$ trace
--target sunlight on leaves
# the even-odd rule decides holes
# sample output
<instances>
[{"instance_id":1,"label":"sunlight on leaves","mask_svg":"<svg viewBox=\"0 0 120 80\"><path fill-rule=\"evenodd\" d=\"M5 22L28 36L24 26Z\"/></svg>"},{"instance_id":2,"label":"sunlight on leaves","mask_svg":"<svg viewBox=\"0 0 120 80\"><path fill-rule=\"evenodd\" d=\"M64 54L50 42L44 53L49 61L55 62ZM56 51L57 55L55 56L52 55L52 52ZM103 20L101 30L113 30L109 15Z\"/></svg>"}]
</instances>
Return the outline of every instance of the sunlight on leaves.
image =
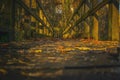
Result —
<instances>
[{"instance_id":1,"label":"sunlight on leaves","mask_svg":"<svg viewBox=\"0 0 120 80\"><path fill-rule=\"evenodd\" d=\"M64 51L69 51L76 50L74 48L65 48Z\"/></svg>"},{"instance_id":2,"label":"sunlight on leaves","mask_svg":"<svg viewBox=\"0 0 120 80\"><path fill-rule=\"evenodd\" d=\"M29 53L41 53L42 51L43 50L39 50L35 49L37 50L33 49L28 50Z\"/></svg>"},{"instance_id":3,"label":"sunlight on leaves","mask_svg":"<svg viewBox=\"0 0 120 80\"><path fill-rule=\"evenodd\" d=\"M101 50L105 51L107 49L105 48L93 48L90 50L98 50L101 51L99 50L103 51Z\"/></svg>"},{"instance_id":4,"label":"sunlight on leaves","mask_svg":"<svg viewBox=\"0 0 120 80\"><path fill-rule=\"evenodd\" d=\"M88 47L76 47L76 49L83 50L90 50L90 48Z\"/></svg>"}]
</instances>

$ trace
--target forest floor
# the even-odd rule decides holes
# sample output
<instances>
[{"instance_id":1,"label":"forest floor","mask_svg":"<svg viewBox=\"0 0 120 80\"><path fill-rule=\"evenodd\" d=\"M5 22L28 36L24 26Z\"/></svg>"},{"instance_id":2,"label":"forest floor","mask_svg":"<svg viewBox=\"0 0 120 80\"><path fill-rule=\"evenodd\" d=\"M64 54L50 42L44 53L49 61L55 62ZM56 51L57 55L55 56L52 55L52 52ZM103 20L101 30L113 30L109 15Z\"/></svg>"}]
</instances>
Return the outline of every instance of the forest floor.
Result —
<instances>
[{"instance_id":1,"label":"forest floor","mask_svg":"<svg viewBox=\"0 0 120 80\"><path fill-rule=\"evenodd\" d=\"M68 39L64 40L58 39L37 39L39 40L24 41L20 42L16 42L6 43L0 44L0 80L48 80L120 80L120 63L119 59L120 57L114 57L110 55L111 53L116 54L117 52L116 47L118 46L118 42L116 41L99 41L84 39Z\"/></svg>"}]
</instances>

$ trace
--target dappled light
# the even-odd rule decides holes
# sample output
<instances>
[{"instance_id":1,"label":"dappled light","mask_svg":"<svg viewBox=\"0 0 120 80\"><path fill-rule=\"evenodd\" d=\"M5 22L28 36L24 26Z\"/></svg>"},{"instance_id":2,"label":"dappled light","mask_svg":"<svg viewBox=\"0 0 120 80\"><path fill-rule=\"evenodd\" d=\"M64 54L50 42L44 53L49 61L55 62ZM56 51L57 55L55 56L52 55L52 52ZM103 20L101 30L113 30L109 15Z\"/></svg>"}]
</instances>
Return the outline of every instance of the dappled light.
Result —
<instances>
[{"instance_id":1,"label":"dappled light","mask_svg":"<svg viewBox=\"0 0 120 80\"><path fill-rule=\"evenodd\" d=\"M66 70L67 66L69 70L69 67L73 68L76 67L81 68L81 70L76 72L76 70L75 69L75 73L83 73L82 67L83 65L86 69L90 67L89 66L93 65L93 67L100 66L101 64L101 68L103 66L107 67L108 65L114 65L119 66L120 62L117 59L117 55L115 58L109 55L110 54L117 54L117 50L116 48L118 44L118 42L116 41L100 41L84 39L79 39L73 40L75 39L59 40L55 41L50 39L46 39L42 40L38 41L33 42L33 41L26 42L12 43L12 47L10 43L1 50L0 62L3 66L0 67L0 74L4 75L9 74L11 69L13 70L15 70L11 72L14 73L14 71L19 70L19 75L29 77L39 78L37 77L46 78L50 78L54 79L62 77L61 76L69 74L69 71ZM116 68L110 68L108 67L108 69L99 69L96 71L94 72L100 72L102 76L103 74L102 72L106 73L107 72L111 73L114 72L116 73ZM74 75L74 71L70 74ZM27 43L23 45L22 45L23 43ZM5 49L6 47L7 51L3 49ZM88 73L92 73L90 72L88 71ZM23 48L23 49L20 48L24 47Z\"/></svg>"}]
</instances>

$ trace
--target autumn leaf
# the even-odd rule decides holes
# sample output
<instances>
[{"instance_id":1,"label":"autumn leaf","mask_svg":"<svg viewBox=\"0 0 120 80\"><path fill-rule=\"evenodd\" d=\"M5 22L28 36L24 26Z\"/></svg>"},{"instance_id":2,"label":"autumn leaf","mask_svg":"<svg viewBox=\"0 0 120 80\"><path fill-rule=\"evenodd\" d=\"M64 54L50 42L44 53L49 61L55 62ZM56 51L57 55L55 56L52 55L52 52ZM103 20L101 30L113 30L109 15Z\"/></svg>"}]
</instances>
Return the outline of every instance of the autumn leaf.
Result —
<instances>
[{"instance_id":1,"label":"autumn leaf","mask_svg":"<svg viewBox=\"0 0 120 80\"><path fill-rule=\"evenodd\" d=\"M5 74L7 74L7 71L4 69L0 69L0 73Z\"/></svg>"}]
</instances>

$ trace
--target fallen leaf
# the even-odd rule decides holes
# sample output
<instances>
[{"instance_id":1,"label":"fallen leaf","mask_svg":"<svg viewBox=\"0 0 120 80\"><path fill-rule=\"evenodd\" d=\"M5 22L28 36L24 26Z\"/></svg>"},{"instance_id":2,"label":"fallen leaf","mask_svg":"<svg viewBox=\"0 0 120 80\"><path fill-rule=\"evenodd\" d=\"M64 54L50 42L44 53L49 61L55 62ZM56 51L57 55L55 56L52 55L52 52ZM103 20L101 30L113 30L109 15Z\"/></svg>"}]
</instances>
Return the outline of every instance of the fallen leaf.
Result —
<instances>
[{"instance_id":1,"label":"fallen leaf","mask_svg":"<svg viewBox=\"0 0 120 80\"><path fill-rule=\"evenodd\" d=\"M30 53L41 53L43 51L41 50L37 50L31 49L27 51Z\"/></svg>"},{"instance_id":2,"label":"fallen leaf","mask_svg":"<svg viewBox=\"0 0 120 80\"><path fill-rule=\"evenodd\" d=\"M0 73L5 74L7 74L7 71L4 69L0 69Z\"/></svg>"},{"instance_id":3,"label":"fallen leaf","mask_svg":"<svg viewBox=\"0 0 120 80\"><path fill-rule=\"evenodd\" d=\"M90 48L86 47L76 47L77 49L82 50L90 50Z\"/></svg>"}]
</instances>

